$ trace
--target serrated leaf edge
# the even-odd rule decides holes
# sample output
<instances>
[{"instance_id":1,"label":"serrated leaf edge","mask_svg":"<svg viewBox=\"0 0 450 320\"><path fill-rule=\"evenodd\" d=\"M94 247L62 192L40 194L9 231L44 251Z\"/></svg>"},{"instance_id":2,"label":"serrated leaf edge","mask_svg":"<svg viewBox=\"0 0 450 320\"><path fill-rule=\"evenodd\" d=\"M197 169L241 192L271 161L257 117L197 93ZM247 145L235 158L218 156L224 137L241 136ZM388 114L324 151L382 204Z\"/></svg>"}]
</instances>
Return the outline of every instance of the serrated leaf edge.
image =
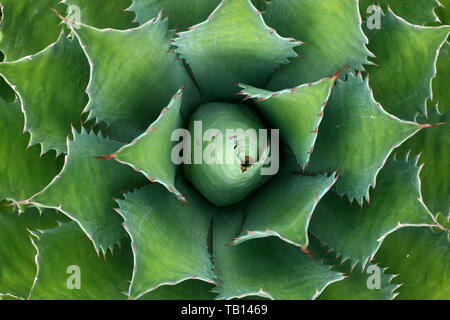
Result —
<instances>
[{"instance_id":1,"label":"serrated leaf edge","mask_svg":"<svg viewBox=\"0 0 450 320\"><path fill-rule=\"evenodd\" d=\"M261 238L271 236L275 236L286 242L299 248L306 253L308 253L307 250L309 244L309 240L308 231L310 221L313 213L316 207L319 202L323 197L332 187L337 180L339 176L335 171L330 177L333 176L331 183L319 193L316 194L313 205L309 212L306 212L307 216L307 219L304 230L305 232L305 243L302 245L294 241L292 241L281 235L281 234L266 227L266 232L259 231L245 230L246 234L231 239L233 240L228 245L232 246L237 245L251 239ZM302 212L298 214L303 214Z\"/></svg>"}]
</instances>

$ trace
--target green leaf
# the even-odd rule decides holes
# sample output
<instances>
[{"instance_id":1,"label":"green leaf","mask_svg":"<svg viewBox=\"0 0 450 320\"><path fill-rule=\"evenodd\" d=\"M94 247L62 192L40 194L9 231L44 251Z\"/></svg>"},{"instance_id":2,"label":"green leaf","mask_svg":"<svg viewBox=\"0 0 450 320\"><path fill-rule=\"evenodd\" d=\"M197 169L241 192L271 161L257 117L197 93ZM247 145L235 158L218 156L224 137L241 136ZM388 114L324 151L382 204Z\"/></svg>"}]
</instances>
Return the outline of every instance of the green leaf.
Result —
<instances>
[{"instance_id":1,"label":"green leaf","mask_svg":"<svg viewBox=\"0 0 450 320\"><path fill-rule=\"evenodd\" d=\"M375 186L376 177L392 150L420 130L421 126L416 123L403 121L387 113L373 98L367 79L363 80L360 73L355 77L350 73L346 81L339 80L329 99L320 128L314 151L311 156L308 172L318 172L338 170L340 177L333 189L340 195L346 194L350 201L357 200L361 205L364 197L368 199L370 185Z\"/></svg>"},{"instance_id":2,"label":"green leaf","mask_svg":"<svg viewBox=\"0 0 450 320\"><path fill-rule=\"evenodd\" d=\"M423 203L420 191L420 185L419 174L420 168L416 166L418 158L409 160L405 157L399 160L391 159L385 165L378 178L377 186L373 191L368 205L361 208L352 205L334 194L329 193L320 202L312 219L309 230L327 246L334 250L338 255L342 255L342 260L351 259L354 266L361 261L363 271L367 263L372 260L376 252L387 235L402 227L411 226L432 225L436 223L432 215Z\"/></svg>"},{"instance_id":3,"label":"green leaf","mask_svg":"<svg viewBox=\"0 0 450 320\"><path fill-rule=\"evenodd\" d=\"M214 246L213 255L220 282L217 292L219 293L218 299L225 299L240 298L248 296L256 296L274 299L314 299L322 292L324 288L332 283L343 279L342 274L330 270L330 268L317 261L313 261L297 247L291 245L274 237L263 238L245 242L236 246L227 246L234 234L240 227L242 220L242 215L238 212L226 212L215 217L213 229Z\"/></svg>"},{"instance_id":4,"label":"green leaf","mask_svg":"<svg viewBox=\"0 0 450 320\"><path fill-rule=\"evenodd\" d=\"M366 269L371 272L365 272L361 273L358 269L352 272L347 271L348 277L342 281L336 282L327 287L318 299L321 300L393 300L398 294L394 292L398 286L391 283L394 276L386 273L384 269L382 269L375 265L369 264ZM379 289L375 287L371 289L368 287L367 282L371 280L370 276L379 276L374 272L379 272L380 281L380 287ZM334 270L344 272L343 268L350 269L349 262L345 262L346 267L342 267Z\"/></svg>"},{"instance_id":5,"label":"green leaf","mask_svg":"<svg viewBox=\"0 0 450 320\"><path fill-rule=\"evenodd\" d=\"M363 271L353 268L352 262L348 259L344 261L331 250L324 245L317 239L313 237L309 249L312 256L316 259L320 259L323 263L333 266L332 270L344 273L347 277L341 281L333 283L325 289L319 297L320 300L392 300L397 294L393 293L398 287L398 285L391 283L395 275L388 274L385 269L373 264L368 264L367 268Z\"/></svg>"},{"instance_id":6,"label":"green leaf","mask_svg":"<svg viewBox=\"0 0 450 320\"><path fill-rule=\"evenodd\" d=\"M23 58L17 61L0 64L0 74L6 78L8 83L15 89L22 103L21 107L25 115L25 130L31 133L30 145L41 144L43 154L52 149L56 150L58 154L67 152L66 145L66 140L71 131L71 124L80 126L82 110L88 100L84 92L88 82L89 66L82 50L76 40L70 40L61 32L59 40L37 54ZM64 90L54 90L62 85L64 85Z\"/></svg>"},{"instance_id":7,"label":"green leaf","mask_svg":"<svg viewBox=\"0 0 450 320\"><path fill-rule=\"evenodd\" d=\"M169 21L169 28L172 29L184 30L207 19L210 14L217 6L220 2L220 0L189 0L188 6L185 2L178 0L167 0L163 1L157 0L133 0L130 10L136 12L136 20L140 25L155 17L163 10L163 16L167 16Z\"/></svg>"},{"instance_id":8,"label":"green leaf","mask_svg":"<svg viewBox=\"0 0 450 320\"><path fill-rule=\"evenodd\" d=\"M166 106L172 97L182 85L186 85L182 109L186 108L190 109L197 101L198 93L182 64L175 60L175 55L169 51L167 20L162 20L159 15L154 21L150 21L138 28L123 31L115 30L101 30L81 24L79 30L69 25L78 38L88 57L91 65L91 76L87 92L90 100L84 111L90 111L89 119L95 119L99 122L104 121L110 126L124 124L133 125L143 130L153 121L157 118L162 108Z\"/></svg>"},{"instance_id":9,"label":"green leaf","mask_svg":"<svg viewBox=\"0 0 450 320\"><path fill-rule=\"evenodd\" d=\"M265 7L266 7L266 3L270 1L271 0L251 0L251 1L255 7L256 8L261 12L264 11Z\"/></svg>"},{"instance_id":10,"label":"green leaf","mask_svg":"<svg viewBox=\"0 0 450 320\"><path fill-rule=\"evenodd\" d=\"M130 8L131 0L87 0L62 0L61 2L68 6L68 13L70 13L70 6L77 6L79 9L81 22L88 25L98 28L110 28L122 30L137 26L133 22L134 18L134 14L125 9Z\"/></svg>"},{"instance_id":11,"label":"green leaf","mask_svg":"<svg viewBox=\"0 0 450 320\"><path fill-rule=\"evenodd\" d=\"M118 151L106 157L112 157L121 163L127 164L137 171L142 173L151 181L160 183L170 191L174 193L179 197L184 200L184 196L175 188L175 181L176 167L171 158L172 150L175 142L171 142L171 138L172 132L182 126L182 118L180 112L182 97L182 90L179 90L169 103L168 107L164 108L161 114L156 121L151 124L145 132L130 143L122 147Z\"/></svg>"},{"instance_id":12,"label":"green leaf","mask_svg":"<svg viewBox=\"0 0 450 320\"><path fill-rule=\"evenodd\" d=\"M0 98L1 98L6 101L11 103L15 101L16 99L16 94L14 90L10 87L3 77L0 77ZM1 57L1 53L0 55Z\"/></svg>"},{"instance_id":13,"label":"green leaf","mask_svg":"<svg viewBox=\"0 0 450 320\"><path fill-rule=\"evenodd\" d=\"M425 227L421 228L405 228L397 231L388 236L374 259L383 266L387 266L389 271L400 275L394 281L402 284L398 290L399 293L398 298L408 300L424 299L429 300L447 300L450 295L450 277L449 273L450 265L450 242L448 232L442 231L432 231L430 228Z\"/></svg>"},{"instance_id":14,"label":"green leaf","mask_svg":"<svg viewBox=\"0 0 450 320\"><path fill-rule=\"evenodd\" d=\"M34 258L36 252L30 240L30 235L28 230L52 228L57 226L56 220L57 216L55 211L51 210L45 210L41 215L38 210L34 208L27 210L19 215L16 207L12 213L7 210L8 207L0 206L0 293L11 295L18 298L27 299L34 281L36 271L36 267Z\"/></svg>"},{"instance_id":15,"label":"green leaf","mask_svg":"<svg viewBox=\"0 0 450 320\"><path fill-rule=\"evenodd\" d=\"M300 247L306 249L308 245L308 228L311 217L318 202L336 181L337 177L333 174L329 176L325 175L312 177L304 176L294 173L283 173L279 174L270 181L262 188L244 202L242 211L244 212L244 221L241 235L233 241L233 244L238 244L250 239L272 236L276 236L289 243Z\"/></svg>"},{"instance_id":16,"label":"green leaf","mask_svg":"<svg viewBox=\"0 0 450 320\"><path fill-rule=\"evenodd\" d=\"M29 298L38 300L49 299L68 299L72 300L89 299L115 300L126 299L126 293L132 270L132 253L128 241L123 239L121 249L114 250L114 255L108 253L104 257L98 256L92 246L91 242L75 222L61 224L59 227L39 232L34 232L32 240L37 250L36 259L38 270L36 276L36 281ZM77 276L79 276L79 289L77 285Z\"/></svg>"},{"instance_id":17,"label":"green leaf","mask_svg":"<svg viewBox=\"0 0 450 320\"><path fill-rule=\"evenodd\" d=\"M135 172L130 168L118 163L112 159L106 160L95 158L100 155L109 154L123 146L120 142L104 139L101 134L87 133L83 127L80 133L73 131L74 141L68 141L68 152L63 169L47 187L32 198L29 202L40 207L54 208L62 212L77 222L92 241L97 251L99 248L104 252L119 242L125 233L121 225L121 218L113 210L114 202L113 197L121 196L121 191L143 185L147 180L141 175Z\"/></svg>"},{"instance_id":18,"label":"green leaf","mask_svg":"<svg viewBox=\"0 0 450 320\"><path fill-rule=\"evenodd\" d=\"M0 120L0 178L1 182L0 187L0 200L7 199L15 201L25 200L46 186L62 167L63 161L63 157L55 158L55 153L53 152L42 155L39 146L28 147L29 139L29 135L23 133L24 124L23 115L20 109L20 105L18 99L13 103L6 102L0 97L0 106L2 113Z\"/></svg>"},{"instance_id":19,"label":"green leaf","mask_svg":"<svg viewBox=\"0 0 450 320\"><path fill-rule=\"evenodd\" d=\"M413 154L421 154L420 159L424 165L420 175L424 201L432 213L436 214L440 212L447 216L450 216L450 124L450 112L448 111L444 114L440 114L436 108L433 108L426 119L423 115L417 119L421 122L427 122L438 125L434 127L427 128L406 142L399 148L399 152L405 153L409 151Z\"/></svg>"},{"instance_id":20,"label":"green leaf","mask_svg":"<svg viewBox=\"0 0 450 320\"><path fill-rule=\"evenodd\" d=\"M62 7L58 7L59 0L20 1L14 0L1 0L0 3L2 7L2 22L0 28L0 49L3 53L5 57L4 61L13 61L28 55L34 54L42 50L53 42L56 41L61 30L60 21L56 15L48 7L56 9Z\"/></svg>"},{"instance_id":21,"label":"green leaf","mask_svg":"<svg viewBox=\"0 0 450 320\"><path fill-rule=\"evenodd\" d=\"M297 50L301 58L296 60L291 64L284 66L269 79L267 86L270 90L278 90L316 81L332 75L345 65L354 70L359 70L363 69L362 65L368 63L367 57L372 55L365 46L368 42L361 28L361 18L359 14L357 1L325 0L320 1L312 0L273 0L266 4L266 10L263 15L269 26L278 31L282 36L295 38L306 43Z\"/></svg>"},{"instance_id":22,"label":"green leaf","mask_svg":"<svg viewBox=\"0 0 450 320\"><path fill-rule=\"evenodd\" d=\"M318 130L323 114L323 110L330 95L335 78L326 78L312 84L301 85L293 88L275 92L259 89L243 84L238 84L243 90L239 93L249 98L256 99L254 107L257 111L261 113L270 127L279 129L282 141L288 145L294 153L301 168L306 167L310 157L310 154L316 140Z\"/></svg>"},{"instance_id":23,"label":"green leaf","mask_svg":"<svg viewBox=\"0 0 450 320\"><path fill-rule=\"evenodd\" d=\"M136 15L136 20L139 24L143 24L149 20L157 16L162 9L163 13L163 16L167 16L169 23L169 29L184 30L207 19L211 13L219 4L221 0L189 0L188 9L185 2L178 0L166 0L162 1L158 0L133 0L129 10L134 11ZM266 0L252 0L252 2L259 11L264 9Z\"/></svg>"},{"instance_id":24,"label":"green leaf","mask_svg":"<svg viewBox=\"0 0 450 320\"><path fill-rule=\"evenodd\" d=\"M443 5L436 9L436 13L439 19L442 23L443 24L449 25L450 23L450 0L440 0L440 3Z\"/></svg>"},{"instance_id":25,"label":"green leaf","mask_svg":"<svg viewBox=\"0 0 450 320\"><path fill-rule=\"evenodd\" d=\"M426 113L426 100L432 96L431 81L436 72L436 63L439 50L444 43L450 31L450 26L434 27L427 27L412 25L388 10L387 14L381 14L381 29L365 30L370 40L369 48L376 56L375 62L378 66L367 67L375 98L385 107L387 111L403 119L414 120L417 113Z\"/></svg>"},{"instance_id":26,"label":"green leaf","mask_svg":"<svg viewBox=\"0 0 450 320\"><path fill-rule=\"evenodd\" d=\"M450 92L449 88L450 78L450 43L446 42L440 49L438 58L437 63L437 72L436 77L432 80L433 96L433 101L434 105L438 105L440 111L444 113L450 110Z\"/></svg>"},{"instance_id":27,"label":"green leaf","mask_svg":"<svg viewBox=\"0 0 450 320\"><path fill-rule=\"evenodd\" d=\"M125 194L125 200L118 200L119 206L118 212L122 215L125 221L124 225L132 240L132 246L134 254L134 270L129 293L130 299L137 299L160 286L174 284L191 279L196 279L214 283L215 277L212 264L208 250L208 230L214 210L213 206L207 202L180 178L177 182L178 189L189 199L188 204L177 199L160 184L151 184L132 193Z\"/></svg>"},{"instance_id":28,"label":"green leaf","mask_svg":"<svg viewBox=\"0 0 450 320\"><path fill-rule=\"evenodd\" d=\"M430 22L437 21L435 10L439 7L440 3L438 0L406 0L360 0L359 5L362 17L368 17L374 13L370 10L368 14L366 9L370 6L377 5L381 7L385 12L389 7L400 16L409 22L414 24L423 25Z\"/></svg>"},{"instance_id":29,"label":"green leaf","mask_svg":"<svg viewBox=\"0 0 450 320\"><path fill-rule=\"evenodd\" d=\"M108 127L106 126L104 130L105 131L108 138L125 143L130 143L138 136L142 133L142 131L136 127L130 126L124 125L126 126L117 125L116 126Z\"/></svg>"},{"instance_id":30,"label":"green leaf","mask_svg":"<svg viewBox=\"0 0 450 320\"><path fill-rule=\"evenodd\" d=\"M214 299L215 295L211 290L214 286L211 284L203 281L197 280L187 280L175 285L165 285L160 287L155 290L148 293L142 296L139 300L210 300Z\"/></svg>"},{"instance_id":31,"label":"green leaf","mask_svg":"<svg viewBox=\"0 0 450 320\"><path fill-rule=\"evenodd\" d=\"M249 0L225 0L219 5L207 20L197 25L190 30L183 33L172 43L177 47L176 51L188 64L192 70L200 89L208 101L235 101L233 94L238 91L235 82L241 82L260 87L264 84L269 75L282 64L288 63L288 58L297 56L293 49L298 43L279 36L274 30L267 27L261 15Z\"/></svg>"}]
</instances>

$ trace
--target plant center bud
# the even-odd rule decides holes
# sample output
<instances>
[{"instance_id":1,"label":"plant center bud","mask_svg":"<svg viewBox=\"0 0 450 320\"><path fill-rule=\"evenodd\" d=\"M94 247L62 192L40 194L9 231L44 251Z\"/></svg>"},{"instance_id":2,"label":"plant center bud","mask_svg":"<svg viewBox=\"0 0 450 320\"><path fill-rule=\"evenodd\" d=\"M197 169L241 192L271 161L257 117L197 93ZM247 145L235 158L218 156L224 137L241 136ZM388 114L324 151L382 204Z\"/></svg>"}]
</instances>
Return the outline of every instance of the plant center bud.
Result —
<instances>
[{"instance_id":1,"label":"plant center bud","mask_svg":"<svg viewBox=\"0 0 450 320\"><path fill-rule=\"evenodd\" d=\"M262 171L266 165L270 152L270 134L262 121L254 111L248 105L238 105L227 103L208 103L199 107L191 117L188 128L190 135L190 158L188 162L183 164L183 170L185 175L197 189L201 193L210 201L218 206L227 206L238 202L244 199L253 191L267 181L271 177Z\"/></svg>"}]
</instances>

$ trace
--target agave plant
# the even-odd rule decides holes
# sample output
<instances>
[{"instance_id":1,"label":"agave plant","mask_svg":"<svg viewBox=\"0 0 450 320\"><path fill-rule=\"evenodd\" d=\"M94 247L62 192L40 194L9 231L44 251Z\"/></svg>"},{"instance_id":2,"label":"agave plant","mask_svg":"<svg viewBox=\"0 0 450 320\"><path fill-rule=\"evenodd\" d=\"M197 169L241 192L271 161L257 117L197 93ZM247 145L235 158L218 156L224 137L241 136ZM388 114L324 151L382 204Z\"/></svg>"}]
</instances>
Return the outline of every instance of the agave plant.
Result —
<instances>
[{"instance_id":1,"label":"agave plant","mask_svg":"<svg viewBox=\"0 0 450 320\"><path fill-rule=\"evenodd\" d=\"M449 185L450 181L450 87L449 2L380 0L376 7L372 0L94 0L2 0L0 84L0 293L5 298L30 299L226 299L250 297L282 299L450 299ZM227 129L259 130L258 140L230 138L232 148L219 154L218 136L197 136L198 125L224 135ZM224 162L194 162L197 149L208 150ZM260 143L263 130L280 143ZM270 175L261 174L279 157L279 166ZM173 161L176 153L182 161Z\"/></svg>"}]
</instances>

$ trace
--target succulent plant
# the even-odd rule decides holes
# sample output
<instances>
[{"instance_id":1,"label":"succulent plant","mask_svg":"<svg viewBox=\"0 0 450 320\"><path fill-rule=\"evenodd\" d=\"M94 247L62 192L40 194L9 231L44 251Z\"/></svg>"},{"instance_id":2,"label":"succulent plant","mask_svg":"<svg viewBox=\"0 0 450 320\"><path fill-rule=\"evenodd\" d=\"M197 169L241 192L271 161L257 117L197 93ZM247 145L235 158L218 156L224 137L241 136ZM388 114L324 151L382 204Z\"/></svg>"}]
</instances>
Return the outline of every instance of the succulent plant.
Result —
<instances>
[{"instance_id":1,"label":"succulent plant","mask_svg":"<svg viewBox=\"0 0 450 320\"><path fill-rule=\"evenodd\" d=\"M0 297L28 299L226 299L250 297L290 299L450 299L450 170L450 86L449 1L426 0L410 1L380 0L380 8L371 0L114 0L0 0L2 12L0 47L3 57L0 69ZM256 136L226 136L227 130L258 131ZM195 161L209 152L214 161ZM271 174L262 174L279 159ZM231 148L219 147L225 139Z\"/></svg>"}]
</instances>

